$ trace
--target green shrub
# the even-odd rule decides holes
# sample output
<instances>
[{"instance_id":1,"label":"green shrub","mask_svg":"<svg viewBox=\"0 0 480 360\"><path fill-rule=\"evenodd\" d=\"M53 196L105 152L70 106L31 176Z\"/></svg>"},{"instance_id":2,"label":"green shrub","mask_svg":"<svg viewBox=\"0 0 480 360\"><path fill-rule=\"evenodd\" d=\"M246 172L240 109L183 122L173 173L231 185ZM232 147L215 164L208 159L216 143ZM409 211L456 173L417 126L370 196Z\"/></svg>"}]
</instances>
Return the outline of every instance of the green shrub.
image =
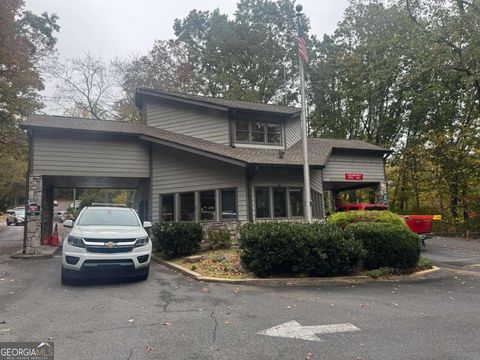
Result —
<instances>
[{"instance_id":1,"label":"green shrub","mask_svg":"<svg viewBox=\"0 0 480 360\"><path fill-rule=\"evenodd\" d=\"M417 234L413 233L405 226L401 226L385 223L358 223L356 224L350 224L346 229L352 232L354 237L362 242L367 253L364 261L364 265L367 270L388 267L403 269L414 267L417 265L420 255L420 240Z\"/></svg>"},{"instance_id":2,"label":"green shrub","mask_svg":"<svg viewBox=\"0 0 480 360\"><path fill-rule=\"evenodd\" d=\"M327 218L327 223L334 224L342 228L346 228L349 224L356 223L384 223L396 225L403 227L406 227L404 220L396 214L389 211L351 211L347 212L339 212L335 213Z\"/></svg>"},{"instance_id":3,"label":"green shrub","mask_svg":"<svg viewBox=\"0 0 480 360\"><path fill-rule=\"evenodd\" d=\"M167 258L171 258L179 256L185 256L190 255L196 252L200 249L200 244L203 238L203 230L201 225L197 223L183 222L176 223L172 222L170 223L155 224L153 228L153 233L156 237L157 241L157 249Z\"/></svg>"},{"instance_id":4,"label":"green shrub","mask_svg":"<svg viewBox=\"0 0 480 360\"><path fill-rule=\"evenodd\" d=\"M225 229L212 229L207 232L207 247L212 250L223 249L227 249L231 247L232 243L232 239L229 231Z\"/></svg>"},{"instance_id":5,"label":"green shrub","mask_svg":"<svg viewBox=\"0 0 480 360\"><path fill-rule=\"evenodd\" d=\"M343 230L333 225L323 224L307 224L280 222L266 222L254 224L248 224L242 227L240 234L241 261L246 268L259 276L280 275L311 275L322 276L346 274L355 271L364 255L364 251L361 242L353 237L351 233Z\"/></svg>"}]
</instances>

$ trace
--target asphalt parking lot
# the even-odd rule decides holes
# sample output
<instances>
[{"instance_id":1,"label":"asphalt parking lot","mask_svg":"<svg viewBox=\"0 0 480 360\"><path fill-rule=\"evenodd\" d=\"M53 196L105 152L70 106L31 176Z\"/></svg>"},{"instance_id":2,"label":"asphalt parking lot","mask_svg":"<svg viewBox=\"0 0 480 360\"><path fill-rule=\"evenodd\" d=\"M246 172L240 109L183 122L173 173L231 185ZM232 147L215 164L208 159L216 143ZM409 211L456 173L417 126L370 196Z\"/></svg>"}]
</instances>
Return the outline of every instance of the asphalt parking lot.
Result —
<instances>
[{"instance_id":1,"label":"asphalt parking lot","mask_svg":"<svg viewBox=\"0 0 480 360\"><path fill-rule=\"evenodd\" d=\"M480 346L478 339L480 320L480 277L451 269L442 270L423 279L400 282L385 281L353 285L349 284L314 286L241 286L196 282L157 264L153 264L150 278L143 282L119 282L113 283L91 282L77 286L61 286L60 281L60 257L43 260L12 260L4 252L0 258L0 341L32 341L54 339L57 359L480 359ZM301 326L350 324L360 330L343 333L345 326L337 326L318 333L309 340L301 339L311 328L291 329L292 320ZM257 334L267 329L289 322L277 335L297 336L301 338L289 338Z\"/></svg>"}]
</instances>

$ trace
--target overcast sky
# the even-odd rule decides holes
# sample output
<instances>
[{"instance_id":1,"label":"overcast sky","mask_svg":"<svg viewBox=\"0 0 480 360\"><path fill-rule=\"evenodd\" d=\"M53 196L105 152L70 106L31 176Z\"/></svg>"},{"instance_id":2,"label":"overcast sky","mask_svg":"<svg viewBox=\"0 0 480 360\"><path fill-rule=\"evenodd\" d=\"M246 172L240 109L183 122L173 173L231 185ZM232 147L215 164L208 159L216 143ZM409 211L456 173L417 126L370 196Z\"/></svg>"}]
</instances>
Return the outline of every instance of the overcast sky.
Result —
<instances>
[{"instance_id":1,"label":"overcast sky","mask_svg":"<svg viewBox=\"0 0 480 360\"><path fill-rule=\"evenodd\" d=\"M154 40L161 39L165 40L173 37L173 22L175 18L185 18L191 9L212 10L218 7L224 13L232 15L236 8L237 0L86 0L25 0L26 8L37 14L44 12L55 13L59 16L60 31L57 35L58 39L57 48L60 57L65 59L80 56L88 51L93 55L102 57L107 60L131 54L144 54L151 48ZM348 4L348 0L303 0L304 11L311 21L311 33L321 37L325 33L332 33ZM46 94L53 95L54 90L52 84L48 84Z\"/></svg>"}]
</instances>

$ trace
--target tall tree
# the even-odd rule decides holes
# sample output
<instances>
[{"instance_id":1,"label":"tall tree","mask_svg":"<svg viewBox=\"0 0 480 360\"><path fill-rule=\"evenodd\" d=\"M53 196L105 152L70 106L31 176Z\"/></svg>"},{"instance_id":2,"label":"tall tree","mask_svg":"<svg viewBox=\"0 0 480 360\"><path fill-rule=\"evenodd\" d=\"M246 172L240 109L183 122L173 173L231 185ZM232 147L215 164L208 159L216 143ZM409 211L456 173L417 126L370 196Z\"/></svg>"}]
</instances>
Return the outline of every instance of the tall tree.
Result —
<instances>
[{"instance_id":1,"label":"tall tree","mask_svg":"<svg viewBox=\"0 0 480 360\"><path fill-rule=\"evenodd\" d=\"M172 40L159 40L154 43L153 47L146 55L127 59L117 59L112 62L113 70L115 74L116 84L123 90L123 97L114 104L114 110L122 119L135 122L140 121L140 114L138 109L134 103L135 90L139 87L158 89L188 93L198 93L200 86L193 68L188 61L187 52L185 46L181 42Z\"/></svg>"},{"instance_id":2,"label":"tall tree","mask_svg":"<svg viewBox=\"0 0 480 360\"><path fill-rule=\"evenodd\" d=\"M23 9L25 3L20 0L1 0L0 5L0 153L3 157L0 161L0 209L17 205L25 200L24 196L27 147L24 134L19 127L19 123L27 116L36 110L42 107L38 91L43 89L43 80L41 76L41 69L45 59L54 52L56 41L54 34L59 28L56 22L58 16L45 13L39 16Z\"/></svg>"},{"instance_id":3,"label":"tall tree","mask_svg":"<svg viewBox=\"0 0 480 360\"><path fill-rule=\"evenodd\" d=\"M296 99L295 83L297 79L297 63L295 46L296 40L296 31L294 2L290 0L271 1L267 0L243 0L238 3L236 12L231 20L217 9L211 12L193 10L184 20L176 19L174 26L176 38L185 44L190 62L201 80L201 92L205 95L267 102L288 103ZM305 25L308 31L308 19Z\"/></svg>"},{"instance_id":4,"label":"tall tree","mask_svg":"<svg viewBox=\"0 0 480 360\"><path fill-rule=\"evenodd\" d=\"M115 117L112 107L117 97L113 73L109 65L102 59L94 56L87 52L84 56L60 62L50 69L50 73L57 81L57 97L62 101L59 105L67 101L68 104L65 110L66 115L88 117L98 119L111 119Z\"/></svg>"},{"instance_id":5,"label":"tall tree","mask_svg":"<svg viewBox=\"0 0 480 360\"><path fill-rule=\"evenodd\" d=\"M54 33L60 29L56 22L58 18L55 14L51 15L44 13L39 17L27 10L23 10L24 2L20 0L2 0L0 4L0 147L1 153L5 154L6 148L10 154L15 150L21 151L24 144L22 136L17 124L25 117L42 106L37 92L43 89L43 83L40 73L40 67L44 58L53 53L56 42Z\"/></svg>"}]
</instances>

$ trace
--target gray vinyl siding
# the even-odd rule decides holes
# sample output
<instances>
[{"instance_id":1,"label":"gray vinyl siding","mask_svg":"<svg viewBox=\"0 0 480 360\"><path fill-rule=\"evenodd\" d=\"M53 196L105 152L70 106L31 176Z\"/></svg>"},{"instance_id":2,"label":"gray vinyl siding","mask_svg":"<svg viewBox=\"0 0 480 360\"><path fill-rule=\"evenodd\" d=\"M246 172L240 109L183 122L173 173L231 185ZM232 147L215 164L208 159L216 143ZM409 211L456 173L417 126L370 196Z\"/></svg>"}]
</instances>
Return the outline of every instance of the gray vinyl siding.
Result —
<instances>
[{"instance_id":1,"label":"gray vinyl siding","mask_svg":"<svg viewBox=\"0 0 480 360\"><path fill-rule=\"evenodd\" d=\"M174 105L169 103L151 100L146 101L146 121L147 125L182 134L218 143L225 145L229 145L229 122L227 113L213 110L199 109L183 104L178 104Z\"/></svg>"},{"instance_id":2,"label":"gray vinyl siding","mask_svg":"<svg viewBox=\"0 0 480 360\"><path fill-rule=\"evenodd\" d=\"M159 221L159 195L192 191L224 189L237 188L238 221L247 221L246 191L245 182L245 170L244 168L192 154L175 150L159 145L153 146L152 177L152 217L153 221Z\"/></svg>"},{"instance_id":3,"label":"gray vinyl siding","mask_svg":"<svg viewBox=\"0 0 480 360\"><path fill-rule=\"evenodd\" d=\"M286 148L290 147L302 139L302 131L300 118L299 117L294 119L289 119L285 121L285 130Z\"/></svg>"},{"instance_id":4,"label":"gray vinyl siding","mask_svg":"<svg viewBox=\"0 0 480 360\"><path fill-rule=\"evenodd\" d=\"M38 175L80 176L105 177L118 177L149 178L149 160L148 145L134 138L98 136L89 136L81 134L57 134L53 135L43 134L35 134L33 149L33 155L32 174Z\"/></svg>"},{"instance_id":5,"label":"gray vinyl siding","mask_svg":"<svg viewBox=\"0 0 480 360\"><path fill-rule=\"evenodd\" d=\"M310 177L311 189L321 193L323 192L323 187L322 170L318 169L311 170Z\"/></svg>"},{"instance_id":6,"label":"gray vinyl siding","mask_svg":"<svg viewBox=\"0 0 480 360\"><path fill-rule=\"evenodd\" d=\"M332 154L323 170L323 181L334 182L343 182L347 181L352 183L359 182L384 182L385 180L384 164L382 156L374 155L369 156L365 155L360 156L351 154ZM345 180L345 173L363 173L363 181L353 181Z\"/></svg>"}]
</instances>

